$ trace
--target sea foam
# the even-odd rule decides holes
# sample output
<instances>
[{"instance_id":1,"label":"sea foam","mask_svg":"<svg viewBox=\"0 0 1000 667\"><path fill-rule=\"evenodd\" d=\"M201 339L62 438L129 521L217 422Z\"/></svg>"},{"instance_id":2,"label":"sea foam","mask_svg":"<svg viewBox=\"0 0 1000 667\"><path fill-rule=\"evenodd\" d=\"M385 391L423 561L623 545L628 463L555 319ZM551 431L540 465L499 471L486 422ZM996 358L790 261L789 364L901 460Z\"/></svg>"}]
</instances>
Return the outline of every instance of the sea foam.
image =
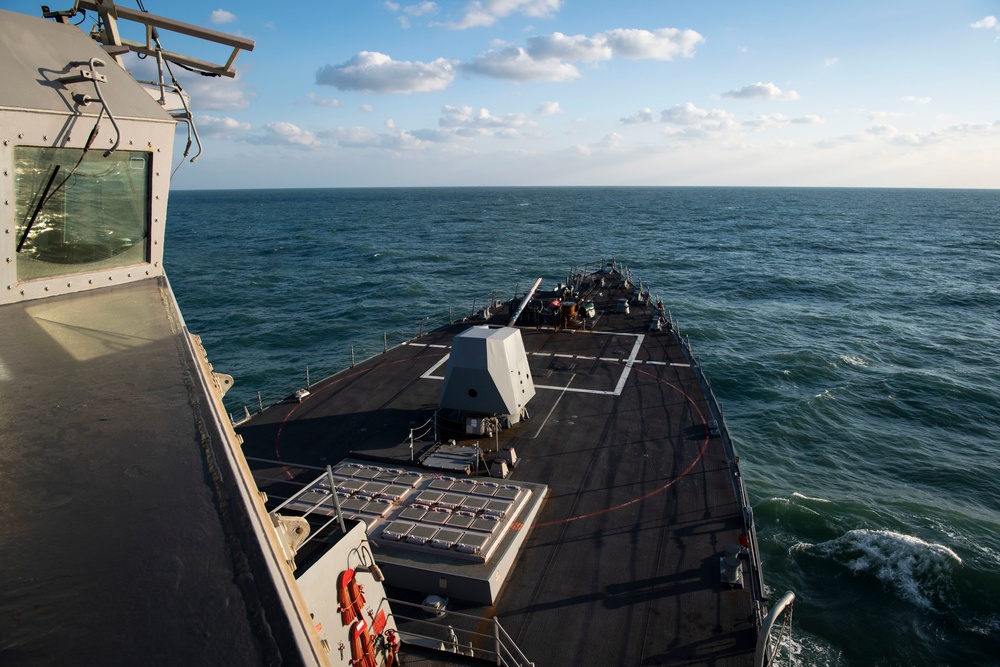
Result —
<instances>
[{"instance_id":1,"label":"sea foam","mask_svg":"<svg viewBox=\"0 0 1000 667\"><path fill-rule=\"evenodd\" d=\"M813 545L799 544L792 551L803 551L830 558L844 566L856 575L872 574L900 598L920 608L933 609L935 600L942 600L950 585L952 569L962 564L961 558L947 546L928 542L916 537L886 530L855 529L833 540Z\"/></svg>"}]
</instances>

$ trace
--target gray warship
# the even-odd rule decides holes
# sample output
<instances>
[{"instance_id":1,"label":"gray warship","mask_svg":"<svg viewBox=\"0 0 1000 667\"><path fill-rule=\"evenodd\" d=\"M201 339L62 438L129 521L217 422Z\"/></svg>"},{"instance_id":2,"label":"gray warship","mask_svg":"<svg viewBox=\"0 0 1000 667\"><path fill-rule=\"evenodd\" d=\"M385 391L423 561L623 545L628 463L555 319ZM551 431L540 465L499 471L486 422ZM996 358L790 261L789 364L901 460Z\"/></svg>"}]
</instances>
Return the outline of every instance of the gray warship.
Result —
<instances>
[{"instance_id":1,"label":"gray warship","mask_svg":"<svg viewBox=\"0 0 1000 667\"><path fill-rule=\"evenodd\" d=\"M563 282L518 293L390 348L233 424L221 402L234 379L213 369L197 336L188 331L161 263L176 125L186 126L190 145L201 147L187 94L173 78L170 64L230 77L238 54L255 48L251 41L103 1L78 0L72 8L33 17L0 10L0 144L4 261L0 297L0 450L3 460L0 659L4 664L407 665L768 665L787 630L792 593L772 601L764 584L753 515L732 440L711 387L665 306L618 260L599 260L572 268ZM175 34L210 42L223 51L220 64L190 57L160 46ZM153 59L156 78L137 82L124 67L129 52ZM89 36L71 23L85 11L98 19Z\"/></svg>"}]
</instances>

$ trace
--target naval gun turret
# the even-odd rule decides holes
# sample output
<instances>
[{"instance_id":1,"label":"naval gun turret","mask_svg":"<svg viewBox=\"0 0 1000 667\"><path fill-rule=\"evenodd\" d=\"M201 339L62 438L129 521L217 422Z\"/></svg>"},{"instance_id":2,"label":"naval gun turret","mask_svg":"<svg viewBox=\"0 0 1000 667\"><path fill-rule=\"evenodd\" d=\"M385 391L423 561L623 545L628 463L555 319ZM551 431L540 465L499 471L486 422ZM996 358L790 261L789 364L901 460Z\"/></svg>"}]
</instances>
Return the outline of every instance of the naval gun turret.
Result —
<instances>
[{"instance_id":1,"label":"naval gun turret","mask_svg":"<svg viewBox=\"0 0 1000 667\"><path fill-rule=\"evenodd\" d=\"M535 390L520 330L510 327L475 326L454 337L439 401L440 410L461 413L467 433L480 435L485 433L484 423L495 417L502 426L512 426L527 417L526 405L535 394Z\"/></svg>"}]
</instances>

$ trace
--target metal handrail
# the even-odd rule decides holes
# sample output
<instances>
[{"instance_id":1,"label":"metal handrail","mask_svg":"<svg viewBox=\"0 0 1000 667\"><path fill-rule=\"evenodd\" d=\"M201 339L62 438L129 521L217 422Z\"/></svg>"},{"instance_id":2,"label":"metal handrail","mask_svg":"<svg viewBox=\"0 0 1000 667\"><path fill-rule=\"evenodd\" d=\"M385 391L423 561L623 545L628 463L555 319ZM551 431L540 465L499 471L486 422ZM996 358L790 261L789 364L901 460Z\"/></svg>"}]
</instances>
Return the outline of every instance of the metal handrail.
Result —
<instances>
[{"instance_id":1,"label":"metal handrail","mask_svg":"<svg viewBox=\"0 0 1000 667\"><path fill-rule=\"evenodd\" d=\"M754 660L754 667L769 667L777 656L786 627L790 627L792 607L795 599L795 594L790 591L785 593L779 601L771 608L763 621L758 637ZM770 633L778 619L787 609L788 615L773 645L770 640Z\"/></svg>"},{"instance_id":2,"label":"metal handrail","mask_svg":"<svg viewBox=\"0 0 1000 667\"><path fill-rule=\"evenodd\" d=\"M387 598L383 598L379 605L385 602L391 610L390 615L397 623L401 640L405 643L416 643L424 647L486 660L505 667L534 667L534 663L529 660L502 626L496 617L491 618L451 611L443 611L436 607ZM488 621L492 627L490 633L442 624L444 617L451 617L472 622L476 628L484 621ZM430 626L439 630L439 635L447 631L447 637L424 634L401 628L399 621L425 626ZM395 611L401 607L410 607L438 617L434 619L420 618L403 614ZM467 644L463 639L470 639Z\"/></svg>"},{"instance_id":3,"label":"metal handrail","mask_svg":"<svg viewBox=\"0 0 1000 667\"><path fill-rule=\"evenodd\" d=\"M713 419L717 422L725 451L733 469L733 481L737 494L738 504L743 515L748 541L751 547L748 551L752 564L751 590L758 629L764 616L764 605L766 598L762 568L757 539L756 528L752 508L739 465L739 458L736 454L734 444L729 434L721 406L717 399L711 386L690 346L690 342L683 339L675 323L672 327L672 332L696 376L708 403Z\"/></svg>"}]
</instances>

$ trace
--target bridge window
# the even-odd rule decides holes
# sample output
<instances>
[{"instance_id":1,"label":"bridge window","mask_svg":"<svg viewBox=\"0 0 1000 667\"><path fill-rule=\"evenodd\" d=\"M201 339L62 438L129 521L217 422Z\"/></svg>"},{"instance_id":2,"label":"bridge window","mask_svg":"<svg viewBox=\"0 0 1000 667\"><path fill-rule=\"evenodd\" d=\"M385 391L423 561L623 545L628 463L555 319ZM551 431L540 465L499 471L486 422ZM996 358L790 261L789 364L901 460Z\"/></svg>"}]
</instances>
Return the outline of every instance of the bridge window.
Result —
<instances>
[{"instance_id":1,"label":"bridge window","mask_svg":"<svg viewBox=\"0 0 1000 667\"><path fill-rule=\"evenodd\" d=\"M149 262L150 153L117 151L106 157L97 148L86 152L81 149L17 147L14 153L17 276L19 280L30 280L65 274L87 272Z\"/></svg>"}]
</instances>

